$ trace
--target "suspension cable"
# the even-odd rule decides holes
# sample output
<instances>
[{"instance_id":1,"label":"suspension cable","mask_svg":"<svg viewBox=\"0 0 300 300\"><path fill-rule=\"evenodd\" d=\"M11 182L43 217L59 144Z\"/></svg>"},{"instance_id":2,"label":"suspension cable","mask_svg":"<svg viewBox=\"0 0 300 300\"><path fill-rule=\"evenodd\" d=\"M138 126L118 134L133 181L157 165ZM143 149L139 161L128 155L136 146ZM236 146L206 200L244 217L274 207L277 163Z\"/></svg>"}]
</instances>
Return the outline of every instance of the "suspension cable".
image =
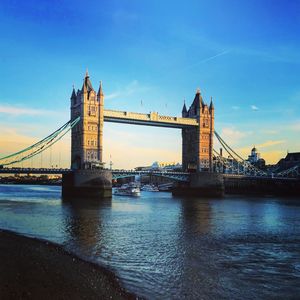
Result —
<instances>
[{"instance_id":1,"label":"suspension cable","mask_svg":"<svg viewBox=\"0 0 300 300\"><path fill-rule=\"evenodd\" d=\"M50 147L57 142L64 136L79 122L80 118L80 116L79 115L76 119L72 120L69 121L62 126L57 130L40 141L22 150L7 156L0 159L1 166L2 165L10 165L15 163L24 161L33 157L41 153ZM29 151L33 149L33 152L31 152L24 156L18 158L21 154ZM13 161L9 161L5 163L1 163L1 161L6 160L7 160L14 157L16 157Z\"/></svg>"}]
</instances>

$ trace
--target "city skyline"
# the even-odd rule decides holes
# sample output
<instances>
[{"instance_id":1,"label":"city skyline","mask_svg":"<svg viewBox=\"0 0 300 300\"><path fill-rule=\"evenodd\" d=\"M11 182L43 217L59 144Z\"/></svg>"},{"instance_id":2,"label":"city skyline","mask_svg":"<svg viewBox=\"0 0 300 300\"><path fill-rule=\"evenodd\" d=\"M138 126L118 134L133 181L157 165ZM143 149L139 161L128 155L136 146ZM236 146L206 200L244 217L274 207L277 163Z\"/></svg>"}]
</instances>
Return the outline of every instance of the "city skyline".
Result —
<instances>
[{"instance_id":1,"label":"city skyline","mask_svg":"<svg viewBox=\"0 0 300 300\"><path fill-rule=\"evenodd\" d=\"M215 105L215 128L227 142L246 158L254 144L268 163L275 163L289 151L294 153L300 149L299 135L300 131L299 105L300 99L299 73L300 69L299 44L300 21L298 16L300 5L295 1L284 2L258 1L247 3L216 1L210 3L191 1L183 8L176 2L171 8L168 4L130 2L131 4L115 1L108 3L90 1L90 9L86 10L82 3L76 1L50 4L46 1L30 1L22 3L4 1L0 4L2 48L0 54L2 67L1 74L0 122L1 126L0 142L1 156L18 150L33 143L53 131L69 119L70 98L73 84L79 90L87 67L95 90L98 86L99 80L103 81L105 108L148 113L155 110L163 115L180 116L184 98L188 107L193 100L197 87L201 90L205 102L209 102L212 95ZM104 124L104 159L108 164L111 156L115 167L126 168L149 164L155 161L181 161L181 130L113 124ZM70 165L69 138L59 144L61 160ZM199 10L205 15L197 18Z\"/></svg>"}]
</instances>

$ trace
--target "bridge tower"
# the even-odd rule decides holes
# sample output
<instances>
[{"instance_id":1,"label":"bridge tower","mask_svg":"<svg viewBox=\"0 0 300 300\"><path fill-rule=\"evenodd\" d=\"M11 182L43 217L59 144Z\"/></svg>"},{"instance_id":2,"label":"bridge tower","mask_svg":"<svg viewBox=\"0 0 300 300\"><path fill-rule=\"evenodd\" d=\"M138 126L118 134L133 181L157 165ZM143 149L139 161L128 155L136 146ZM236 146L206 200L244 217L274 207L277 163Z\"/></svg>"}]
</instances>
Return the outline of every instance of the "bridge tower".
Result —
<instances>
[{"instance_id":1,"label":"bridge tower","mask_svg":"<svg viewBox=\"0 0 300 300\"><path fill-rule=\"evenodd\" d=\"M214 123L214 107L212 99L209 106L204 103L199 89L198 88L193 102L187 111L185 102L182 111L182 117L197 119L199 126L194 128L186 128L182 129L182 165L184 171L191 171L195 172L208 171L213 172L213 145Z\"/></svg>"},{"instance_id":2,"label":"bridge tower","mask_svg":"<svg viewBox=\"0 0 300 300\"><path fill-rule=\"evenodd\" d=\"M103 133L104 111L104 96L102 88L102 83L100 82L98 93L94 90L87 70L83 84L82 89L75 91L74 86L71 97L71 119L74 119L79 116L81 117L80 121L76 126L72 128L71 139L71 167L73 170L80 169L90 169L94 167L102 166L103 162Z\"/></svg>"},{"instance_id":3,"label":"bridge tower","mask_svg":"<svg viewBox=\"0 0 300 300\"><path fill-rule=\"evenodd\" d=\"M97 93L93 88L87 71L83 83L82 89L75 91L74 86L71 97L71 118L72 120L80 116L80 121L72 128L71 137L71 166L72 172L63 174L62 181L62 198L70 200L74 200L81 197L83 201L92 198L102 198L111 197L112 193L112 176L111 172L102 168L103 164L102 148L103 142L104 104L104 97L101 82Z\"/></svg>"}]
</instances>

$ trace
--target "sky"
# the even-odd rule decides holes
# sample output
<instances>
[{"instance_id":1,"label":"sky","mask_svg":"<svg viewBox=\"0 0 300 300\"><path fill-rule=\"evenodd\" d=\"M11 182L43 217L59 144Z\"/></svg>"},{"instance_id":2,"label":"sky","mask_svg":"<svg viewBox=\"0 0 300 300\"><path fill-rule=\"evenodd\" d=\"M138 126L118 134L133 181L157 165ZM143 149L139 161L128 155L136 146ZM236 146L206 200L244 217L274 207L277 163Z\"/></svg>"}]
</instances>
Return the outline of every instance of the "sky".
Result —
<instances>
[{"instance_id":1,"label":"sky","mask_svg":"<svg viewBox=\"0 0 300 300\"><path fill-rule=\"evenodd\" d=\"M206 103L212 96L215 104L215 129L229 145L246 158L254 144L267 163L275 163L288 152L300 152L300 0L266 0L156 1L121 0L91 1L0 0L0 157L28 146L52 132L69 120L70 98L73 84L80 89L87 68L95 90L102 79L105 98L105 108L148 113L154 110L164 115L180 116L184 99L189 106L198 87ZM132 168L136 166L148 165L155 161L166 162L181 162L181 130L119 124L104 123L104 161L112 160L115 168ZM57 164L68 167L70 163L70 138L66 137L51 152L35 160L33 164Z\"/></svg>"}]
</instances>

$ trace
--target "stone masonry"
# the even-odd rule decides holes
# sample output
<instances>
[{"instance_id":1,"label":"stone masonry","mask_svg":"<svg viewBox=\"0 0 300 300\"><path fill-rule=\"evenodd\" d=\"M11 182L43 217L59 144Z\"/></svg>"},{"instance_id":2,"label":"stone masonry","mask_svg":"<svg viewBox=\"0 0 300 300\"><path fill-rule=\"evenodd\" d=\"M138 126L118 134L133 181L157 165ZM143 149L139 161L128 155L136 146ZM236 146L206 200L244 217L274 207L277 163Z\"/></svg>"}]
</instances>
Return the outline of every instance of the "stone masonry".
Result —
<instances>
[{"instance_id":1,"label":"stone masonry","mask_svg":"<svg viewBox=\"0 0 300 300\"><path fill-rule=\"evenodd\" d=\"M182 161L183 171L199 172L204 171L213 171L212 161L213 163L213 146L214 124L214 106L211 98L210 106L204 103L199 89L198 88L193 102L188 110L187 109L185 103L182 110L182 117L196 119L198 123L198 127L184 128L182 130Z\"/></svg>"}]
</instances>

